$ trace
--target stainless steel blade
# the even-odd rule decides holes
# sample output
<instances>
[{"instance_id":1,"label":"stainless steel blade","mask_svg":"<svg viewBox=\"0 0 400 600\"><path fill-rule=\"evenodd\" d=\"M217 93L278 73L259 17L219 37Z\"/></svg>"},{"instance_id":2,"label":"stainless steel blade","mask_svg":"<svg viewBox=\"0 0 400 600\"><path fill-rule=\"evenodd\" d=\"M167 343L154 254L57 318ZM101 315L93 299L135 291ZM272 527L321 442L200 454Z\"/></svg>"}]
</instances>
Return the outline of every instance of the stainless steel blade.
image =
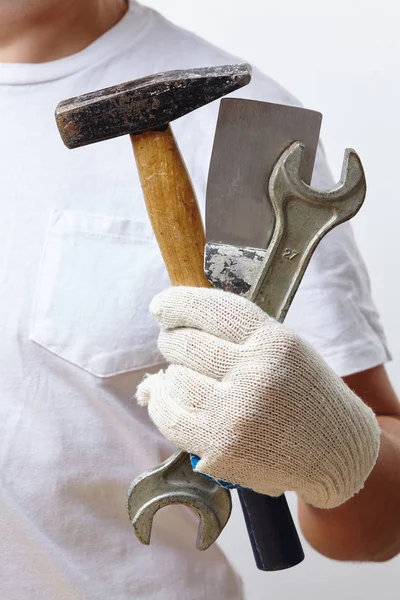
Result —
<instances>
[{"instance_id":1,"label":"stainless steel blade","mask_svg":"<svg viewBox=\"0 0 400 600\"><path fill-rule=\"evenodd\" d=\"M223 243L241 247L267 249L274 227L274 215L269 198L268 183L274 167L282 153L295 141L301 141L305 147L301 170L301 177L305 183L310 183L318 144L322 115L317 112L301 108L256 101L232 98L226 98L221 101L208 179L206 211L206 230L207 242Z\"/></svg>"}]
</instances>

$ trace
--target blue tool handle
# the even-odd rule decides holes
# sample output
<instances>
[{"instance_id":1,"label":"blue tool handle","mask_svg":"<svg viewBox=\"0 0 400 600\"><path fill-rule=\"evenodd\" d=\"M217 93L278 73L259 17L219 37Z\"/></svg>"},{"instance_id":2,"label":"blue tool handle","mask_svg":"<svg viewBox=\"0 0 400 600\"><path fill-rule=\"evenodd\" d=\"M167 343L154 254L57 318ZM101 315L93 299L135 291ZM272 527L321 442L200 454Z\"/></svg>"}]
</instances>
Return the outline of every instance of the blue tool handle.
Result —
<instances>
[{"instance_id":1,"label":"blue tool handle","mask_svg":"<svg viewBox=\"0 0 400 600\"><path fill-rule=\"evenodd\" d=\"M286 569L297 565L304 560L304 552L286 500L285 496L273 497L260 494L251 490L238 488L238 492L257 568L263 571L274 571Z\"/></svg>"}]
</instances>

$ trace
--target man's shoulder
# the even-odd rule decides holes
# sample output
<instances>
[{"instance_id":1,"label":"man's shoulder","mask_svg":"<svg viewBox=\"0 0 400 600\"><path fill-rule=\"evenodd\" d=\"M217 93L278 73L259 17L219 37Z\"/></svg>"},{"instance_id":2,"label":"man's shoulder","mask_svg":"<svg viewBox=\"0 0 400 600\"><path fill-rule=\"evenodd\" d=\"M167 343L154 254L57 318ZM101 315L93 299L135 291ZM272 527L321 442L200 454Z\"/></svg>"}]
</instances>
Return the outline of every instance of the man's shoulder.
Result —
<instances>
[{"instance_id":1,"label":"man's shoulder","mask_svg":"<svg viewBox=\"0 0 400 600\"><path fill-rule=\"evenodd\" d=\"M177 47L181 48L186 54L185 61L192 66L207 66L248 62L246 58L231 54L197 35L192 32L177 26L164 19L164 27L170 30L170 34L176 37ZM279 102L287 104L300 105L299 101L281 85L268 75L253 67L253 71L251 83L243 90L243 94L247 97L251 96L252 98L266 101ZM237 93L242 95L242 91Z\"/></svg>"}]
</instances>

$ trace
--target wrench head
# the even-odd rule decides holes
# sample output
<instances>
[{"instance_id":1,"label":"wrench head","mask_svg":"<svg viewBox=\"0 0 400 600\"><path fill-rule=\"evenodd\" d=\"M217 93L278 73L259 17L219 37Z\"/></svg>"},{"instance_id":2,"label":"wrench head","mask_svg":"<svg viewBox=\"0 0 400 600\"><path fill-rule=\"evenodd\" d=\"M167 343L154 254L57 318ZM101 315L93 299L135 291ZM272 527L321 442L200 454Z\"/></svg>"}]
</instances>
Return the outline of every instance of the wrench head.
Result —
<instances>
[{"instance_id":1,"label":"wrench head","mask_svg":"<svg viewBox=\"0 0 400 600\"><path fill-rule=\"evenodd\" d=\"M193 471L188 453L177 452L156 468L141 475L133 481L128 491L126 501L128 513L136 536L145 546L150 544L151 534L154 515L163 507L176 504L182 504L194 510L199 515L200 520L196 544L197 550L205 550L215 542L225 526L230 516L232 507L230 492L212 481Z\"/></svg>"},{"instance_id":2,"label":"wrench head","mask_svg":"<svg viewBox=\"0 0 400 600\"><path fill-rule=\"evenodd\" d=\"M269 194L274 208L275 216L282 213L284 203L288 210L295 200L309 206L309 210L322 210L333 214L334 220L329 229L355 216L363 204L366 194L366 180L362 163L357 153L352 149L346 149L343 162L341 176L337 185L329 189L321 190L313 188L304 181L301 175L301 170L305 151L304 144L297 141L289 146L278 160L274 168L269 181Z\"/></svg>"},{"instance_id":3,"label":"wrench head","mask_svg":"<svg viewBox=\"0 0 400 600\"><path fill-rule=\"evenodd\" d=\"M317 190L306 184L301 178L300 169L304 149L301 143L295 142L282 155L274 169L269 182L269 192L275 215L275 228L268 253L264 262L262 271L256 284L251 292L252 299L271 316L282 322L286 315L313 253L322 238L335 227L351 218L358 212L364 201L366 193L366 184L364 171L358 155L352 150L346 150L341 178L337 185L328 190Z\"/></svg>"}]
</instances>

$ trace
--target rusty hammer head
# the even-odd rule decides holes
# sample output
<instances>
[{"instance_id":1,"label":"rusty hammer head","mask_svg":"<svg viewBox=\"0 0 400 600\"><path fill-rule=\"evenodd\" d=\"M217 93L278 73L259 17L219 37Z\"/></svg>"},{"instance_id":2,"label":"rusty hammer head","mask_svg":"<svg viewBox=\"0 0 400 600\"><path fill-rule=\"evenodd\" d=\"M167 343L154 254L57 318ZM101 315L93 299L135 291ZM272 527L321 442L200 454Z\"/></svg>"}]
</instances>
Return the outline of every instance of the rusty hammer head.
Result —
<instances>
[{"instance_id":1,"label":"rusty hammer head","mask_svg":"<svg viewBox=\"0 0 400 600\"><path fill-rule=\"evenodd\" d=\"M251 76L251 67L247 64L239 64L187 70L176 70L152 75L133 81L83 95L60 102L56 109L56 120L62 138L67 148L74 148L127 134L137 134L149 130L163 129L172 121L241 87L249 83Z\"/></svg>"}]
</instances>

